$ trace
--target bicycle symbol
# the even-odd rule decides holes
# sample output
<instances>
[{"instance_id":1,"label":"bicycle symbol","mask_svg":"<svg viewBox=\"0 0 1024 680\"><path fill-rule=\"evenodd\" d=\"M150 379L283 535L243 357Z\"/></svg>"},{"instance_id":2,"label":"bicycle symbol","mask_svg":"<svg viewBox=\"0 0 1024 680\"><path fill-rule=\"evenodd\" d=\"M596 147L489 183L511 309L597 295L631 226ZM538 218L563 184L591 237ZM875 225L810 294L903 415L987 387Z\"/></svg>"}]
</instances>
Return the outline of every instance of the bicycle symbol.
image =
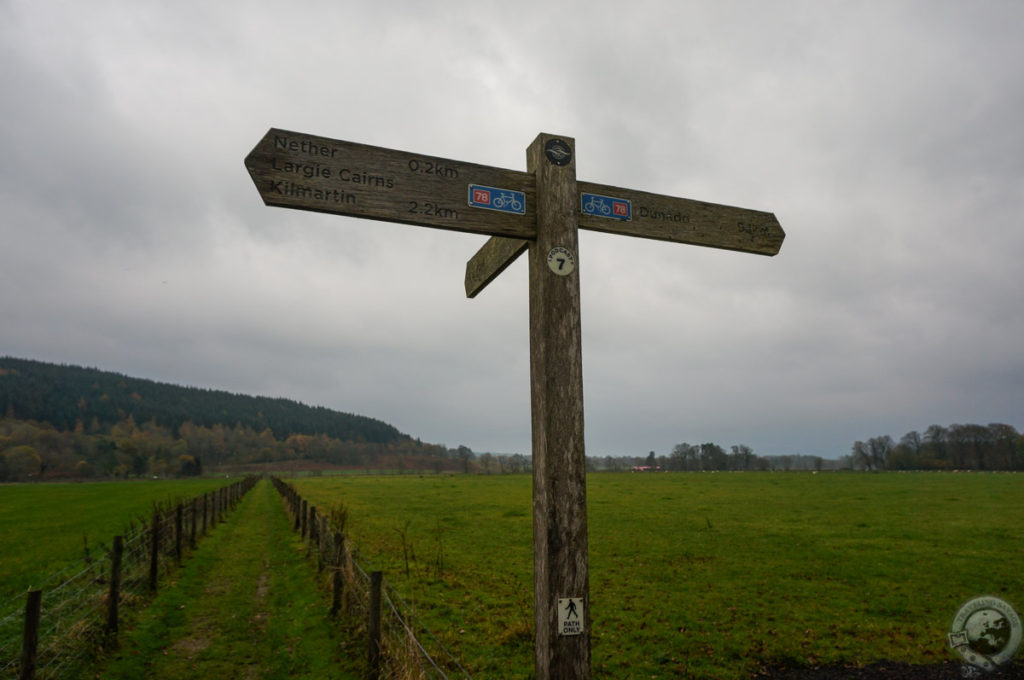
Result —
<instances>
[{"instance_id":1,"label":"bicycle symbol","mask_svg":"<svg viewBox=\"0 0 1024 680\"><path fill-rule=\"evenodd\" d=\"M491 202L492 206L497 209L519 212L523 212L523 204L518 199L515 193L511 192L503 192L494 197Z\"/></svg>"},{"instance_id":2,"label":"bicycle symbol","mask_svg":"<svg viewBox=\"0 0 1024 680\"><path fill-rule=\"evenodd\" d=\"M599 213L606 216L611 215L611 206L605 201L594 195L590 195L590 199L584 206L584 213L595 215Z\"/></svg>"}]
</instances>

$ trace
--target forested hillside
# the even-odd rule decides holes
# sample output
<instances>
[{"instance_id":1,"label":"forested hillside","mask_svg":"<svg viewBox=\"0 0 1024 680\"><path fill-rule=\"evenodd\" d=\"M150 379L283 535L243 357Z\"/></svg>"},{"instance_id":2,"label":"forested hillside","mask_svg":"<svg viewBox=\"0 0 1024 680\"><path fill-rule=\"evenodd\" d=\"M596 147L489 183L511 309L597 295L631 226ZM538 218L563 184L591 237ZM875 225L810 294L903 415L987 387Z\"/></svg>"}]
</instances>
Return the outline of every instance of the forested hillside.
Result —
<instances>
[{"instance_id":1,"label":"forested hillside","mask_svg":"<svg viewBox=\"0 0 1024 680\"><path fill-rule=\"evenodd\" d=\"M467 456L442 445L421 443L379 420L308 406L289 400L231 394L226 392L182 387L97 370L4 357L0 359L0 481L71 478L194 475L216 468L234 468L258 465L318 464L345 467L429 469L465 469Z\"/></svg>"},{"instance_id":2,"label":"forested hillside","mask_svg":"<svg viewBox=\"0 0 1024 680\"><path fill-rule=\"evenodd\" d=\"M204 427L220 425L248 427L259 432L269 428L277 437L284 438L294 434L321 435L345 441L386 443L409 438L389 424L370 418L309 406L287 399L247 396L220 391L177 386L100 370L5 357L0 359L0 415L49 423L59 430L73 430L79 422L89 431L106 430L130 416L139 424L153 422L176 433L185 422Z\"/></svg>"}]
</instances>

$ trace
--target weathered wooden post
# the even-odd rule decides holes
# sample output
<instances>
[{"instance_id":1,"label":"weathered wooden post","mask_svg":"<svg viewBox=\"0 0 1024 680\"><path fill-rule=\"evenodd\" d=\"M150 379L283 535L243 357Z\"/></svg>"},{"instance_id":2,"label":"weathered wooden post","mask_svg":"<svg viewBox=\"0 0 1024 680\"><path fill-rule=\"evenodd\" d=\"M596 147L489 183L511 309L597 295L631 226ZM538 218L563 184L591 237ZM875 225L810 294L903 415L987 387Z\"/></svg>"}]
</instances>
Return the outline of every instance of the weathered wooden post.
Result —
<instances>
[{"instance_id":1,"label":"weathered wooden post","mask_svg":"<svg viewBox=\"0 0 1024 680\"><path fill-rule=\"evenodd\" d=\"M37 656L42 590L33 590L28 592L26 601L19 680L34 680L37 664Z\"/></svg>"},{"instance_id":2,"label":"weathered wooden post","mask_svg":"<svg viewBox=\"0 0 1024 680\"><path fill-rule=\"evenodd\" d=\"M531 403L533 443L533 499L535 586L535 674L537 678L590 678L588 567L580 301L576 201L575 155L572 139L540 135L528 149L527 169L537 177L537 237L529 246L529 280ZM565 601L575 602L572 631L558 626Z\"/></svg>"},{"instance_id":3,"label":"weathered wooden post","mask_svg":"<svg viewBox=\"0 0 1024 680\"><path fill-rule=\"evenodd\" d=\"M123 536L114 536L111 556L111 572L108 595L108 612L106 630L108 634L116 636L118 632L120 587L121 577L121 568L123 549Z\"/></svg>"},{"instance_id":4,"label":"weathered wooden post","mask_svg":"<svg viewBox=\"0 0 1024 680\"><path fill-rule=\"evenodd\" d=\"M318 526L317 511L316 507L311 505L309 508L308 522L309 534L309 543L308 547L310 551L317 549L318 545Z\"/></svg>"},{"instance_id":5,"label":"weathered wooden post","mask_svg":"<svg viewBox=\"0 0 1024 680\"><path fill-rule=\"evenodd\" d=\"M153 516L151 532L151 542L149 576L149 589L153 592L157 592L158 582L158 569L159 551L161 538L160 534L161 514L159 510L155 510Z\"/></svg>"},{"instance_id":6,"label":"weathered wooden post","mask_svg":"<svg viewBox=\"0 0 1024 680\"><path fill-rule=\"evenodd\" d=\"M305 539L307 535L308 507L308 504L306 500L302 500L301 507L301 531L300 535L302 539Z\"/></svg>"},{"instance_id":7,"label":"weathered wooden post","mask_svg":"<svg viewBox=\"0 0 1024 680\"><path fill-rule=\"evenodd\" d=\"M333 557L332 588L332 604L330 610L330 615L333 619L340 610L342 603L344 583L343 565L344 545L344 538L342 532L334 532L334 543L335 549Z\"/></svg>"},{"instance_id":8,"label":"weathered wooden post","mask_svg":"<svg viewBox=\"0 0 1024 680\"><path fill-rule=\"evenodd\" d=\"M330 536L327 518L324 514L320 514L318 520L318 550L317 559L318 573L322 573L325 563L325 551L329 549L329 538Z\"/></svg>"},{"instance_id":9,"label":"weathered wooden post","mask_svg":"<svg viewBox=\"0 0 1024 680\"><path fill-rule=\"evenodd\" d=\"M465 294L473 298L520 255L529 250L531 405L534 483L533 498L535 569L536 680L589 678L590 642L579 274L577 228L768 255L779 253L785 234L774 214L575 180L575 140L541 133L527 149L527 173L280 130L271 128L244 161L265 204L489 235L490 239L466 265Z\"/></svg>"},{"instance_id":10,"label":"weathered wooden post","mask_svg":"<svg viewBox=\"0 0 1024 680\"><path fill-rule=\"evenodd\" d=\"M367 679L372 680L379 680L382 656L381 651L381 619L382 597L382 572L375 571L370 574L369 608L367 633L368 637L368 664Z\"/></svg>"},{"instance_id":11,"label":"weathered wooden post","mask_svg":"<svg viewBox=\"0 0 1024 680\"><path fill-rule=\"evenodd\" d=\"M183 505L179 502L176 507L175 512L175 552L176 562L178 566L181 566L183 553L182 548L183 520Z\"/></svg>"},{"instance_id":12,"label":"weathered wooden post","mask_svg":"<svg viewBox=\"0 0 1024 680\"><path fill-rule=\"evenodd\" d=\"M190 549L195 551L197 538L198 510L198 499L194 496L191 501L191 506L190 541Z\"/></svg>"}]
</instances>

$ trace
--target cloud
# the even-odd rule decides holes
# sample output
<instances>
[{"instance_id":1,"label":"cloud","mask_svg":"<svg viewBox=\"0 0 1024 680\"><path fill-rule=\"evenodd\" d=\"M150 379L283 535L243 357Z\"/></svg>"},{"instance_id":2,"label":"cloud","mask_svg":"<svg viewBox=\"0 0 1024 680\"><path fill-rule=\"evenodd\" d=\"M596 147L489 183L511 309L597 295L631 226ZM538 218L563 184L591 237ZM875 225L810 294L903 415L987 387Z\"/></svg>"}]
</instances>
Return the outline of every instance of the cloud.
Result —
<instances>
[{"instance_id":1,"label":"cloud","mask_svg":"<svg viewBox=\"0 0 1024 680\"><path fill-rule=\"evenodd\" d=\"M1024 12L1015 2L990 2L983 13L956 2L840 3L531 3L511 9L495 3L357 5L314 2L286 11L271 3L159 4L12 2L0 6L0 87L0 138L6 161L0 168L0 351L18 356L85 364L155 379L290 398L381 418L422 439L492 451L530 450L526 262L517 262L474 301L462 295L463 268L484 237L264 207L241 162L270 126L523 171L526 147L541 130L575 137L579 179L775 212L788 235L781 253L772 258L592 233L580 233L587 450L592 454L666 452L681 441L752 445L757 453L845 454L853 440L952 422L1022 422L1014 405L1024 390L1018 264L1023 254L1024 137L1017 119L1024 95L1017 30Z\"/></svg>"}]
</instances>

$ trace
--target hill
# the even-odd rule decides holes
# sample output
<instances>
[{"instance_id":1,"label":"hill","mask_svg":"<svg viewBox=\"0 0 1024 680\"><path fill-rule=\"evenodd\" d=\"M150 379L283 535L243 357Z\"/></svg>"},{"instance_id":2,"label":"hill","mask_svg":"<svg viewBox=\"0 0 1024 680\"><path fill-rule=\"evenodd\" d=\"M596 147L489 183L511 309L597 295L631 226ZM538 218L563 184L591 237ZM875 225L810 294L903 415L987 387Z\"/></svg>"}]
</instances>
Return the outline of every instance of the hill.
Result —
<instances>
[{"instance_id":1,"label":"hill","mask_svg":"<svg viewBox=\"0 0 1024 680\"><path fill-rule=\"evenodd\" d=\"M410 439L391 425L375 419L306 405L289 399L248 396L221 391L179 386L96 369L4 357L0 361L0 414L20 419L49 423L59 430L73 430L78 422L94 429L107 429L129 417L139 424L153 422L176 433L185 422L209 428L217 424L232 426L240 425L260 432L268 428L280 439L293 435L323 435L344 441L387 443Z\"/></svg>"},{"instance_id":2,"label":"hill","mask_svg":"<svg viewBox=\"0 0 1024 680\"><path fill-rule=\"evenodd\" d=\"M196 475L213 468L226 469L349 467L441 470L458 467L457 454L440 445L423 443L376 419L306 405L287 399L249 396L169 384L93 369L6 357L0 358L0 481L67 478Z\"/></svg>"}]
</instances>

